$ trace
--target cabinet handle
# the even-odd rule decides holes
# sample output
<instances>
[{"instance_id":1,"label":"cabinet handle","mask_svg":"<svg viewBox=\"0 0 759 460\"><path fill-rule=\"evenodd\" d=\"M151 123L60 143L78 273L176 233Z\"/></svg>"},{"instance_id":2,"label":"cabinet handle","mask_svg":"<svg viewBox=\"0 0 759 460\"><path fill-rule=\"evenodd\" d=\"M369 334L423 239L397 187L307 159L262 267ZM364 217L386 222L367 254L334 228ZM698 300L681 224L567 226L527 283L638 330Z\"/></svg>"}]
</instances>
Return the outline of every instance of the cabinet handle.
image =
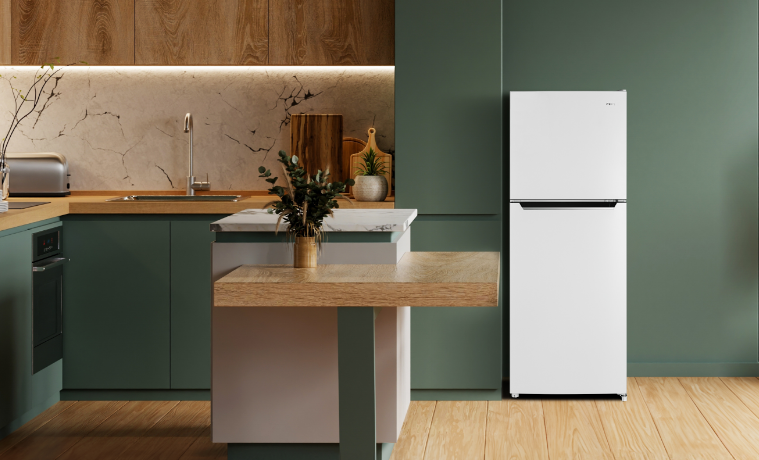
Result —
<instances>
[{"instance_id":1,"label":"cabinet handle","mask_svg":"<svg viewBox=\"0 0 759 460\"><path fill-rule=\"evenodd\" d=\"M60 265L69 260L61 257L62 258L55 258L50 261L45 261L39 265L33 265L32 270L34 272L43 272L47 269L51 269L52 268Z\"/></svg>"}]
</instances>

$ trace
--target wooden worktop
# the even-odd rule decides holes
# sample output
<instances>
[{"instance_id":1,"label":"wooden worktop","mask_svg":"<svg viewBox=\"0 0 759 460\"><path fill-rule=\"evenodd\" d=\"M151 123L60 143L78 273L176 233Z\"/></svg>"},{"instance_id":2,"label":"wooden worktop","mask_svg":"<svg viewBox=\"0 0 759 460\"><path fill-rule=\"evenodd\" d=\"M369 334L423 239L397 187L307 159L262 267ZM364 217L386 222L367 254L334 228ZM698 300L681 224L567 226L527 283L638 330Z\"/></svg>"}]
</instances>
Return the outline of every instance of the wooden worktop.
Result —
<instances>
[{"instance_id":1,"label":"wooden worktop","mask_svg":"<svg viewBox=\"0 0 759 460\"><path fill-rule=\"evenodd\" d=\"M214 283L214 307L320 307L367 306L371 307L428 306L497 306L500 262L499 252L407 252L397 265L320 265L312 269L294 268L289 265L243 265Z\"/></svg>"},{"instance_id":2,"label":"wooden worktop","mask_svg":"<svg viewBox=\"0 0 759 460\"><path fill-rule=\"evenodd\" d=\"M107 199L121 196L134 195L181 194L167 192L139 191L89 192L72 192L71 196L58 198L50 197L31 197L9 198L8 201L39 202L43 201L51 203L26 209L12 210L0 214L0 231L69 214L233 214L246 209L260 209L275 197L259 191L249 192L232 191L228 192L217 191L205 194L219 194L242 195L238 202L106 202ZM353 204L341 200L339 204L343 209L394 209L394 201L376 202L358 202L353 199Z\"/></svg>"}]
</instances>

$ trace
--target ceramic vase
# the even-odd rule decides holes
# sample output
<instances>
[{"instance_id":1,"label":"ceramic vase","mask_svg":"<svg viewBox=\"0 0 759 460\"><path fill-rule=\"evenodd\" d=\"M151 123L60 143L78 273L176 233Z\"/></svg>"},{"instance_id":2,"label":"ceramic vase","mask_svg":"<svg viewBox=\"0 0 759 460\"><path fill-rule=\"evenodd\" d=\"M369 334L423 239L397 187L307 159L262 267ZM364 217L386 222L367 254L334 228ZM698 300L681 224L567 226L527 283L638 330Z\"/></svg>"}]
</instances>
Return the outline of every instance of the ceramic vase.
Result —
<instances>
[{"instance_id":1,"label":"ceramic vase","mask_svg":"<svg viewBox=\"0 0 759 460\"><path fill-rule=\"evenodd\" d=\"M317 265L317 246L314 237L296 237L294 247L294 268L315 268Z\"/></svg>"},{"instance_id":2,"label":"ceramic vase","mask_svg":"<svg viewBox=\"0 0 759 460\"><path fill-rule=\"evenodd\" d=\"M388 184L387 179L383 176L364 176L360 175L355 178L355 184L352 189L353 195L357 201L374 202L384 201L388 192Z\"/></svg>"}]
</instances>

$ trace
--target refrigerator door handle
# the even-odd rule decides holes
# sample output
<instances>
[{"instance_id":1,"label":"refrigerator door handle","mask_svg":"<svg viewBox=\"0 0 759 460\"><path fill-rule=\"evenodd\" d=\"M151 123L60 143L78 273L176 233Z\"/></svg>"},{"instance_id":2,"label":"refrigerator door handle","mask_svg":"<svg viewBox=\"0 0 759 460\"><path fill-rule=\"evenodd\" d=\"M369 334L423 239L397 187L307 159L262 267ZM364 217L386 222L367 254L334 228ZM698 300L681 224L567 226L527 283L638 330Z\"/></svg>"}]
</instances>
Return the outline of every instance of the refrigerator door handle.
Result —
<instances>
[{"instance_id":1,"label":"refrigerator door handle","mask_svg":"<svg viewBox=\"0 0 759 460\"><path fill-rule=\"evenodd\" d=\"M623 200L607 200L603 201L522 201L518 202L523 210L579 210L602 209L612 209L616 207L616 204Z\"/></svg>"}]
</instances>

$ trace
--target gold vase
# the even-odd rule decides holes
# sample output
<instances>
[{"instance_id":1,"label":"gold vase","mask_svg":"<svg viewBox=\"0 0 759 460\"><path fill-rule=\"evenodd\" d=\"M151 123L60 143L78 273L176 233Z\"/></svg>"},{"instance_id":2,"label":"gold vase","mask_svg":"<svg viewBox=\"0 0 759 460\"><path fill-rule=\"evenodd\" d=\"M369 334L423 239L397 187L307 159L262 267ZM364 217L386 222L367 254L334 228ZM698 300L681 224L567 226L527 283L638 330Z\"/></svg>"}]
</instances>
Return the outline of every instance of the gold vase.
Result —
<instances>
[{"instance_id":1,"label":"gold vase","mask_svg":"<svg viewBox=\"0 0 759 460\"><path fill-rule=\"evenodd\" d=\"M314 237L296 237L294 247L294 268L315 268L317 265L317 246Z\"/></svg>"}]
</instances>

